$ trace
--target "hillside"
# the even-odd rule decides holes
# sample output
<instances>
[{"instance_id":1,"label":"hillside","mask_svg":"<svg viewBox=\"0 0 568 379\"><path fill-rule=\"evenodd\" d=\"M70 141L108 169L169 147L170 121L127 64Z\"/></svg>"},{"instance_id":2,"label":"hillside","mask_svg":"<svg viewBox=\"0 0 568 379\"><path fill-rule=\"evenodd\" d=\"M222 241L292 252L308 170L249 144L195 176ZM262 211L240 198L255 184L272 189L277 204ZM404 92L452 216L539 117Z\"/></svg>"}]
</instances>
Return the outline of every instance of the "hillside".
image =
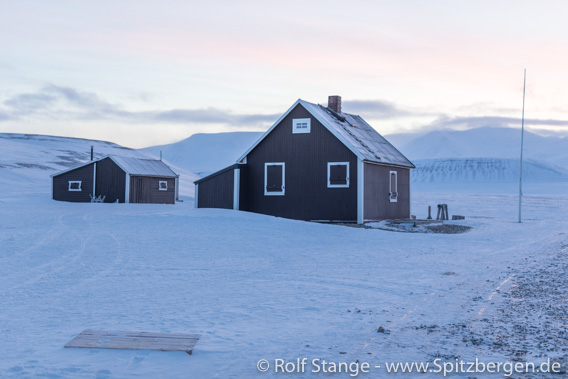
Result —
<instances>
[{"instance_id":1,"label":"hillside","mask_svg":"<svg viewBox=\"0 0 568 379\"><path fill-rule=\"evenodd\" d=\"M412 160L423 159L455 158L494 158L519 159L520 151L520 141L521 133L519 129L505 128L482 127L463 131L434 131L424 134L416 133L394 134L387 137L400 151ZM544 136L529 132L525 132L524 151L525 158L548 163L552 165L568 168L568 138L564 137Z\"/></svg>"},{"instance_id":2,"label":"hillside","mask_svg":"<svg viewBox=\"0 0 568 379\"><path fill-rule=\"evenodd\" d=\"M480 128L467 131L435 131L425 135L411 134L402 134L387 136L394 145L413 160L417 167L412 174L412 181L422 187L448 183L517 183L519 178L518 141L513 138L516 130L501 128ZM232 164L262 133L236 133L197 134L179 142L169 145L149 147L143 150L158 156L161 150L166 161L202 176ZM536 159L540 157L559 161L566 150L562 146L567 140L562 138L544 137L527 132L527 150L525 156L528 158L524 165L524 175L527 183L548 182L568 182L568 171L545 160Z\"/></svg>"},{"instance_id":3,"label":"hillside","mask_svg":"<svg viewBox=\"0 0 568 379\"><path fill-rule=\"evenodd\" d=\"M220 169L235 163L239 156L245 152L262 134L258 132L234 132L230 133L202 134L195 134L186 139L172 144L148 147L142 150L159 158L161 150L164 160L177 166L181 167L202 177Z\"/></svg>"},{"instance_id":4,"label":"hillside","mask_svg":"<svg viewBox=\"0 0 568 379\"><path fill-rule=\"evenodd\" d=\"M414 183L501 183L515 182L519 181L520 163L518 159L479 158L431 159L415 160L416 169L412 173L412 179ZM523 163L523 177L526 182L563 182L568 181L568 173L542 162L529 160Z\"/></svg>"},{"instance_id":5,"label":"hillside","mask_svg":"<svg viewBox=\"0 0 568 379\"><path fill-rule=\"evenodd\" d=\"M95 159L111 154L129 157L152 159L151 155L142 151L125 147L111 142L65 137L21 134L1 133L0 138L0 189L17 186L26 186L37 192L48 192L51 185L50 175L55 173L86 162L90 160L90 150L93 145ZM173 170L180 175L180 195L192 197L194 192L193 181L197 179L196 175L182 167L172 166Z\"/></svg>"}]
</instances>

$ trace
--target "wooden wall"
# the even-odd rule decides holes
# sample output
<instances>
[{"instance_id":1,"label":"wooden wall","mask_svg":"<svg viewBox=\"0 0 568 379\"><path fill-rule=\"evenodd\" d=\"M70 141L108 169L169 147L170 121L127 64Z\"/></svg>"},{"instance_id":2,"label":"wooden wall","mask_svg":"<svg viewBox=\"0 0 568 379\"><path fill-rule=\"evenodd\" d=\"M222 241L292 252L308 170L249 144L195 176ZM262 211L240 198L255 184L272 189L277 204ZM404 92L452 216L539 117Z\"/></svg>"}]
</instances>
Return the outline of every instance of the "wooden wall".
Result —
<instances>
[{"instance_id":1,"label":"wooden wall","mask_svg":"<svg viewBox=\"0 0 568 379\"><path fill-rule=\"evenodd\" d=\"M131 203L148 203L171 204L175 204L175 178L152 177L146 176L132 176L130 178L130 192L129 194ZM159 181L167 181L167 191L159 191Z\"/></svg>"},{"instance_id":2,"label":"wooden wall","mask_svg":"<svg viewBox=\"0 0 568 379\"><path fill-rule=\"evenodd\" d=\"M126 173L108 157L96 163L96 169L97 173L96 182L96 190L95 192L96 196L105 196L105 203L113 203L118 200L121 204L125 202L125 187Z\"/></svg>"},{"instance_id":3,"label":"wooden wall","mask_svg":"<svg viewBox=\"0 0 568 379\"><path fill-rule=\"evenodd\" d=\"M93 168L94 164L90 164L53 177L53 200L75 202L90 202L90 196L93 192ZM82 191L69 191L68 181L82 181L81 187Z\"/></svg>"},{"instance_id":4,"label":"wooden wall","mask_svg":"<svg viewBox=\"0 0 568 379\"><path fill-rule=\"evenodd\" d=\"M357 157L311 115L304 107L298 104L247 157L247 167L241 178L242 210L294 219L336 221L357 221ZM285 196L264 196L264 166L265 162L285 162ZM350 162L350 188L327 188L327 162ZM292 134L292 122L293 118L311 118L311 132L303 134ZM199 197L204 192L199 186ZM232 194L232 190L227 192Z\"/></svg>"},{"instance_id":5,"label":"wooden wall","mask_svg":"<svg viewBox=\"0 0 568 379\"><path fill-rule=\"evenodd\" d=\"M410 185L409 181L410 177L410 170L406 168L398 168L374 164L364 163L364 180L365 184L364 191L364 219L369 220L395 219L408 218L410 214ZM399 196L397 202L390 202L389 197L389 185L390 171L397 171L398 189Z\"/></svg>"},{"instance_id":6,"label":"wooden wall","mask_svg":"<svg viewBox=\"0 0 568 379\"><path fill-rule=\"evenodd\" d=\"M230 169L219 173L219 174L212 176L198 184L198 189L197 198L199 208L216 208L233 209L234 183L234 169Z\"/></svg>"}]
</instances>

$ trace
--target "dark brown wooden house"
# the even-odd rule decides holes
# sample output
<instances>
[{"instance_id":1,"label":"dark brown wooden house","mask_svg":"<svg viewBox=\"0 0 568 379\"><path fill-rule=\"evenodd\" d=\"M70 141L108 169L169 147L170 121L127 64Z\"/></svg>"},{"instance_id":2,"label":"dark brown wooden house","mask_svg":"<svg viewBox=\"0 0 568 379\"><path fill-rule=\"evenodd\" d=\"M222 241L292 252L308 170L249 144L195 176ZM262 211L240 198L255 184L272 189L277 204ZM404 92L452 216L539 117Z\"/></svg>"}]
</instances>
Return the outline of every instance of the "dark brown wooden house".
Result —
<instances>
[{"instance_id":1,"label":"dark brown wooden house","mask_svg":"<svg viewBox=\"0 0 568 379\"><path fill-rule=\"evenodd\" d=\"M268 131L239 158L236 164L214 173L195 182L195 203L198 208L224 208L241 210L301 220L362 223L371 220L406 218L410 216L410 170L415 166L391 144L359 116L343 113L341 109L341 96L330 96L327 107L299 99L284 113Z\"/></svg>"},{"instance_id":2,"label":"dark brown wooden house","mask_svg":"<svg viewBox=\"0 0 568 379\"><path fill-rule=\"evenodd\" d=\"M179 188L179 176L175 173L163 162L159 160L143 159L110 155L101 159L89 162L77 167L52 175L52 196L54 200L74 202L91 202L94 197L107 203L161 203L174 204L178 198Z\"/></svg>"}]
</instances>

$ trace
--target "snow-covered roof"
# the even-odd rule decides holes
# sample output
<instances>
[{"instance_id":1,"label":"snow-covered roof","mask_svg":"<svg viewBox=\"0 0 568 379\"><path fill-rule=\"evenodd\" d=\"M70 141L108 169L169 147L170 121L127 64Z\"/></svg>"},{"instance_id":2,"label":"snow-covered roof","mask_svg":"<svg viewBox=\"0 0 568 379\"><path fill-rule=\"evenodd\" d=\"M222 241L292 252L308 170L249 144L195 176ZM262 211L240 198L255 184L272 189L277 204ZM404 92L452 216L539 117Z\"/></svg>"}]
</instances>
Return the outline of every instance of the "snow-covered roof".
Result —
<instances>
[{"instance_id":1,"label":"snow-covered roof","mask_svg":"<svg viewBox=\"0 0 568 379\"><path fill-rule=\"evenodd\" d=\"M383 164L414 168L415 166L401 153L362 118L359 116L346 113L336 113L324 106L298 99L276 122L272 127L255 142L237 161L242 161L288 114L293 109L299 104L301 105L360 159L367 161Z\"/></svg>"},{"instance_id":2,"label":"snow-covered roof","mask_svg":"<svg viewBox=\"0 0 568 379\"><path fill-rule=\"evenodd\" d=\"M178 176L162 161L150 159L144 159L128 157L117 156L109 156L113 161L127 173L131 175L151 176L174 177Z\"/></svg>"},{"instance_id":3,"label":"snow-covered roof","mask_svg":"<svg viewBox=\"0 0 568 379\"><path fill-rule=\"evenodd\" d=\"M94 161L90 161L83 164L51 175L53 177L88 165L108 158L114 161L122 170L131 175L148 176L170 177L174 178L179 176L174 172L164 162L160 160L126 157L114 155L108 155L100 159Z\"/></svg>"}]
</instances>

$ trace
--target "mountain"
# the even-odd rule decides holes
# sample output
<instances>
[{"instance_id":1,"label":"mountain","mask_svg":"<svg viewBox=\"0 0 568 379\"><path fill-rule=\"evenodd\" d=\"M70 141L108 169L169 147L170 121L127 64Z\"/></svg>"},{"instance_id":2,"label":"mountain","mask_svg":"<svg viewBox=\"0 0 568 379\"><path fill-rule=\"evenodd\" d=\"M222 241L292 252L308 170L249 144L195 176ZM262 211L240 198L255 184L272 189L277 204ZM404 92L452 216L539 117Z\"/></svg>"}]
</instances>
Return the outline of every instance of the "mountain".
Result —
<instances>
[{"instance_id":1,"label":"mountain","mask_svg":"<svg viewBox=\"0 0 568 379\"><path fill-rule=\"evenodd\" d=\"M519 179L518 143L520 142L517 130L505 128L480 128L464 131L435 131L424 134L405 134L389 135L388 139L418 166L412 173L412 182L422 189L440 187L435 184L450 184L463 185L490 183L498 187L504 183L517 183ZM197 134L174 144L146 148L144 151L159 157L161 150L165 161L197 174L203 176L232 164L242 154L260 137L261 133L243 132L233 133ZM527 132L525 142L525 160L523 168L524 178L527 183L550 182L568 182L568 170L549 161L562 163L563 156L568 154L568 148L564 147L568 140L564 138L544 137Z\"/></svg>"},{"instance_id":2,"label":"mountain","mask_svg":"<svg viewBox=\"0 0 568 379\"><path fill-rule=\"evenodd\" d=\"M492 158L519 159L521 134L519 129L505 128L482 127L463 131L433 131L425 134L411 133L387 135L387 139L411 160L449 158ZM524 147L524 158L545 162L563 168L568 168L568 137L543 136L529 132L525 132Z\"/></svg>"},{"instance_id":3,"label":"mountain","mask_svg":"<svg viewBox=\"0 0 568 379\"><path fill-rule=\"evenodd\" d=\"M172 144L149 147L141 150L156 157L160 157L160 150L164 160L174 165L181 167L202 177L232 164L263 134L259 132L232 132L230 133L200 134L195 134L186 139Z\"/></svg>"},{"instance_id":4,"label":"mountain","mask_svg":"<svg viewBox=\"0 0 568 379\"><path fill-rule=\"evenodd\" d=\"M48 192L51 185L50 175L90 161L90 151L92 145L94 149L94 158L100 158L110 154L131 157L153 159L154 157L147 153L139 150L129 148L110 142L75 138L39 135L0 133L0 190L6 186L12 187L25 185L31 188L37 188L38 192ZM180 194L186 196L193 196L194 190L193 181L199 177L182 167L172 166L173 170L180 175Z\"/></svg>"},{"instance_id":5,"label":"mountain","mask_svg":"<svg viewBox=\"0 0 568 379\"><path fill-rule=\"evenodd\" d=\"M412 171L412 183L502 183L519 182L520 163L518 159L480 158L450 158L448 159L430 159L413 161L417 168ZM523 181L536 183L541 182L568 182L568 173L543 162L530 160L523 163Z\"/></svg>"}]
</instances>

